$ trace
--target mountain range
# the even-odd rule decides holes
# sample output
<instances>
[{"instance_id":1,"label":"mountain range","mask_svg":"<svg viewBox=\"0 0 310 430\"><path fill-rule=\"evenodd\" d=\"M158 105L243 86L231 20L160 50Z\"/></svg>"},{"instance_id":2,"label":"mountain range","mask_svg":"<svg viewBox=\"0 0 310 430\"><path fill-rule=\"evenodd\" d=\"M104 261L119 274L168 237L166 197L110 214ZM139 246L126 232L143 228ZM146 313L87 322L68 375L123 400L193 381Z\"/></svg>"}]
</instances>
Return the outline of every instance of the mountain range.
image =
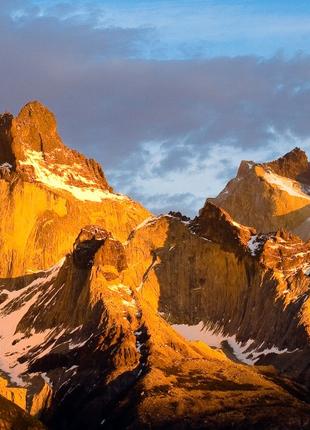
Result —
<instances>
[{"instance_id":1,"label":"mountain range","mask_svg":"<svg viewBox=\"0 0 310 430\"><path fill-rule=\"evenodd\" d=\"M275 161L261 164L242 160L237 175L216 198L208 198L195 218L190 219L177 212L156 216L137 202L113 190L98 163L65 146L58 134L55 116L39 102L29 102L16 117L6 112L0 118L0 429L49 429L53 430L112 429L302 429L310 429L310 165L305 152L297 148Z\"/></svg>"}]
</instances>

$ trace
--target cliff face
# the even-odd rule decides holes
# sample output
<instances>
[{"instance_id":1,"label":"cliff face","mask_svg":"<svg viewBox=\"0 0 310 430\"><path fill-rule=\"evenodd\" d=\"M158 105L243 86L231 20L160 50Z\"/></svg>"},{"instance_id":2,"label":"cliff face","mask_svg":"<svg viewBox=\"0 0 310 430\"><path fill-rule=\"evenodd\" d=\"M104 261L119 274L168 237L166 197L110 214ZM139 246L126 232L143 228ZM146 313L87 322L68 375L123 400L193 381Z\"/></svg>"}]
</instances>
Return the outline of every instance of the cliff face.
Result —
<instances>
[{"instance_id":1,"label":"cliff face","mask_svg":"<svg viewBox=\"0 0 310 430\"><path fill-rule=\"evenodd\" d=\"M55 263L69 251L74 240L82 226L89 224L99 224L110 231L121 240L125 240L133 227L149 216L149 212L140 205L127 197L113 192L107 182L99 164L64 146L57 132L55 117L43 106L36 101L26 105L15 119L9 114L4 114L0 119L0 196L1 203L0 212L1 221L0 230L0 277L14 277L24 274L28 271L43 269Z\"/></svg>"},{"instance_id":2,"label":"cliff face","mask_svg":"<svg viewBox=\"0 0 310 430\"><path fill-rule=\"evenodd\" d=\"M177 248L182 246L188 259L188 252L210 243L193 234L182 222L173 218L165 217L146 222L132 233L125 246L99 226L88 226L81 231L70 254L55 266L44 272L33 274L26 281L26 287L12 290L8 279L0 310L3 326L0 342L1 363L7 363L2 368L10 382L27 391L27 410L40 415L49 428L62 429L96 429L103 425L109 428L142 428L146 426L179 428L184 424L199 428L202 422L210 428L223 429L232 424L241 428L266 428L266 422L284 429L307 428L310 422L310 409L256 369L232 361L219 350L214 350L200 342L188 342L175 332L157 311L158 291L164 297L171 293L163 287L163 273L169 273L175 284L179 281L172 266L177 260L167 258L165 253L172 253L170 235L177 234L174 255L178 253ZM185 311L186 297L190 296L185 283L175 297L175 317L184 322L189 320ZM145 261L141 260L140 251L145 255ZM192 249L191 240L197 241ZM190 318L195 318L192 311Z\"/></svg>"},{"instance_id":3,"label":"cliff face","mask_svg":"<svg viewBox=\"0 0 310 430\"><path fill-rule=\"evenodd\" d=\"M215 198L207 199L227 211L236 222L255 227L259 232L269 232L284 228L296 233L304 240L310 239L310 169L308 160L305 153L297 148L274 162L261 164L245 161L241 163L236 178L230 181L221 193Z\"/></svg>"},{"instance_id":4,"label":"cliff face","mask_svg":"<svg viewBox=\"0 0 310 430\"><path fill-rule=\"evenodd\" d=\"M310 243L304 243L299 238L284 232L273 234L257 234L253 229L240 225L233 221L227 213L210 203L206 203L199 216L191 223L184 223L180 219L166 216L151 221L133 233L128 245L129 265L135 268L137 278L142 279L141 292L152 306L165 314L171 323L178 324L197 325L201 320L208 331L220 336L221 340L227 340L238 349L242 350L242 360L249 363L272 363L282 371L286 371L303 384L310 384L309 351L309 327L310 247Z\"/></svg>"}]
</instances>

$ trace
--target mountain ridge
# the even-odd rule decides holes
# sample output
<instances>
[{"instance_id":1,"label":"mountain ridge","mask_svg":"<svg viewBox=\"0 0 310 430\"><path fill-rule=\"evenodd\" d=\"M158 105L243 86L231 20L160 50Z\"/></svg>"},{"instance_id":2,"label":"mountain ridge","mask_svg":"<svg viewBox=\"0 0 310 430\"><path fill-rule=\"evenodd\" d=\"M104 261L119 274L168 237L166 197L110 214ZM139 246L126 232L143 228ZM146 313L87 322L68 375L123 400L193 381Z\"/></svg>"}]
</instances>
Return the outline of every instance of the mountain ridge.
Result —
<instances>
[{"instance_id":1,"label":"mountain ridge","mask_svg":"<svg viewBox=\"0 0 310 430\"><path fill-rule=\"evenodd\" d=\"M299 180L306 177L304 152L296 149L275 162L254 165L242 161L237 178L224 191L232 195L230 199L208 199L193 221L177 213L155 216L136 202L114 192L107 182L101 168L80 154L65 147L58 135L55 117L39 102L26 105L16 118L8 114L0 116L0 213L2 220L0 227L0 394L38 418L51 430L167 428L254 429L308 429L310 425L310 296L310 241L305 242L279 223L278 228L265 231L249 226L233 216L233 206L227 209L219 203L237 202L239 208L252 205L250 189L245 201L242 191L252 184L261 186L263 200L272 203L261 206L261 215L269 221L264 226L276 226L274 199L281 197L292 206L304 200ZM206 338L216 338L217 346L213 347L202 341L189 341L183 335L182 326L190 330L199 326ZM280 173L297 195L289 196L278 184ZM15 430L13 421L2 419L0 398L0 424ZM5 403L12 416L17 413L14 405ZM29 430L38 424L29 420ZM255 221L260 214L254 213L251 219ZM98 200L86 198L99 195ZM286 226L295 226L286 220ZM31 419L24 414L22 420Z\"/></svg>"}]
</instances>

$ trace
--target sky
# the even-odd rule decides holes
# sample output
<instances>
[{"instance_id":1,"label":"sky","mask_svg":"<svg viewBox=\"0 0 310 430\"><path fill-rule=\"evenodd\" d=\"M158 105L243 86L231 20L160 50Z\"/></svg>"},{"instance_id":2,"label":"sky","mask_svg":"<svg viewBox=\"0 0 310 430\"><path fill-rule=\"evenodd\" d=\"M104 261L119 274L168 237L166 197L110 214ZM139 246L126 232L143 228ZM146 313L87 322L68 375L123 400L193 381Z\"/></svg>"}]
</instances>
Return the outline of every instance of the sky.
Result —
<instances>
[{"instance_id":1,"label":"sky","mask_svg":"<svg viewBox=\"0 0 310 430\"><path fill-rule=\"evenodd\" d=\"M92 0L1 0L0 17L0 111L11 111L14 115L29 100L40 100L55 113L64 143L99 161L114 189L134 197L157 214L177 209L190 216L195 215L207 197L215 196L235 174L241 159L267 161L279 156L298 146L310 154L310 1L265 0L223 1L199 0Z\"/></svg>"}]
</instances>

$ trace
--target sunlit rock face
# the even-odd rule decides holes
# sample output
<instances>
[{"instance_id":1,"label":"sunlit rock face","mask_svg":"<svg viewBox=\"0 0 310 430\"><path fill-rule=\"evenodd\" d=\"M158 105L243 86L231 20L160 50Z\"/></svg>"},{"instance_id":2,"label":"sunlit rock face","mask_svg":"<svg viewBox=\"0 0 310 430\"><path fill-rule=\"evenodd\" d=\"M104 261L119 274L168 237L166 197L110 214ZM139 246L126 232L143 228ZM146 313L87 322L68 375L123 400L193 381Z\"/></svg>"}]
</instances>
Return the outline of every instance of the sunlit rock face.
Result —
<instances>
[{"instance_id":1,"label":"sunlit rock face","mask_svg":"<svg viewBox=\"0 0 310 430\"><path fill-rule=\"evenodd\" d=\"M269 232L284 228L296 233L304 240L310 239L310 169L308 160L304 151L297 148L275 161L269 163L259 164L249 161L242 161L239 168L236 178L232 179L217 197L208 200L227 211L235 221L248 226L253 226L260 232Z\"/></svg>"},{"instance_id":2,"label":"sunlit rock face","mask_svg":"<svg viewBox=\"0 0 310 430\"><path fill-rule=\"evenodd\" d=\"M36 416L51 430L175 428L242 429L308 429L310 425L310 409L306 402L310 385L309 358L310 312L310 243L285 230L267 233L237 222L227 211L208 201L193 221L177 213L154 217L140 205L127 197L113 192L98 164L64 146L58 135L54 116L41 104L34 102L25 106L16 118L7 113L0 117L0 332L0 429L40 429L41 424L26 413ZM307 182L306 162L300 151L293 151L294 155L261 168L266 174L285 176L290 182L302 177ZM199 340L199 333L214 349ZM291 157L303 160L292 164ZM182 333L194 341L184 339ZM274 190L268 196L273 200Z\"/></svg>"},{"instance_id":3,"label":"sunlit rock face","mask_svg":"<svg viewBox=\"0 0 310 430\"><path fill-rule=\"evenodd\" d=\"M15 119L11 114L3 114L0 121L1 130L0 134L1 138L0 145L1 150L0 163L9 163L28 181L38 181L50 186L69 191L78 198L88 200L99 201L103 190L111 191L112 189L108 184L100 166L95 160L89 160L79 153L64 146L57 132L57 126L55 117L45 106L35 101L25 105Z\"/></svg>"},{"instance_id":4,"label":"sunlit rock face","mask_svg":"<svg viewBox=\"0 0 310 430\"><path fill-rule=\"evenodd\" d=\"M0 214L1 219L0 232L0 259L0 276L18 276L32 270L43 269L55 263L70 250L73 242L82 227L89 224L98 224L112 232L119 240L124 241L132 229L144 219L149 216L149 212L140 205L124 195L116 194L108 184L100 166L96 161L87 159L76 151L67 148L62 142L58 134L54 115L38 102L31 102L24 107L16 118L9 114L2 115L0 119L0 197L1 201Z\"/></svg>"},{"instance_id":5,"label":"sunlit rock face","mask_svg":"<svg viewBox=\"0 0 310 430\"><path fill-rule=\"evenodd\" d=\"M0 393L0 428L4 430L44 430L45 426L38 420L36 418L32 417L14 403L10 401L4 397Z\"/></svg>"}]
</instances>

